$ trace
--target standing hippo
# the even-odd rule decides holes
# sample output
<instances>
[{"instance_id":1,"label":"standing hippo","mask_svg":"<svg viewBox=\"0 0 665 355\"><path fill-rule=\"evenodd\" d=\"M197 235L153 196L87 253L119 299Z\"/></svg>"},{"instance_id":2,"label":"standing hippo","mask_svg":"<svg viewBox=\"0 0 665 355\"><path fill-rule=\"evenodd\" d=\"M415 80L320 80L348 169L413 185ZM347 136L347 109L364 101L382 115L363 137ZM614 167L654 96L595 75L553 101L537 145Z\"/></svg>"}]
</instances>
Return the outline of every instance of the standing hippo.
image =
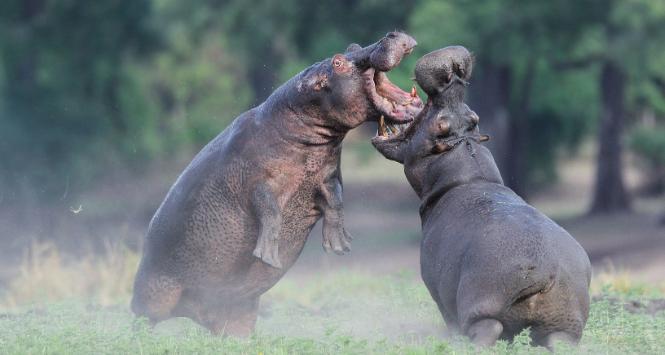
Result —
<instances>
[{"instance_id":1,"label":"standing hippo","mask_svg":"<svg viewBox=\"0 0 665 355\"><path fill-rule=\"evenodd\" d=\"M297 259L314 224L323 216L323 247L340 254L348 251L351 237L343 227L342 184L340 169L341 143L347 132L369 119L384 117L394 123L409 122L422 108L422 102L414 95L403 91L388 81L385 72L397 66L403 57L411 52L416 43L412 37L400 32L391 32L376 43L364 48L354 44L346 52L312 65L281 86L262 104L242 114L198 154L173 185L149 225L142 259L135 279L132 308L135 314L149 318L152 324L168 318L180 316L189 317L215 333L245 336L253 331L256 320L259 297L276 283Z\"/></svg>"},{"instance_id":2,"label":"standing hippo","mask_svg":"<svg viewBox=\"0 0 665 355\"><path fill-rule=\"evenodd\" d=\"M578 343L588 317L589 303L590 262L583 248L560 226L529 205L504 184L490 151L479 144L489 138L479 134L477 115L463 103L464 89L471 74L472 57L464 47L454 46L435 51L424 56L416 65L416 80L429 97L425 107L411 124L388 125L388 129L379 126L379 134L372 139L373 146L387 158L403 164L407 179L422 201L420 211L423 235L421 246L421 275L431 295L436 302L449 328L467 335L475 344L492 345L499 339L511 339L524 328L531 327L531 336L535 344L551 347L555 340Z\"/></svg>"}]
</instances>

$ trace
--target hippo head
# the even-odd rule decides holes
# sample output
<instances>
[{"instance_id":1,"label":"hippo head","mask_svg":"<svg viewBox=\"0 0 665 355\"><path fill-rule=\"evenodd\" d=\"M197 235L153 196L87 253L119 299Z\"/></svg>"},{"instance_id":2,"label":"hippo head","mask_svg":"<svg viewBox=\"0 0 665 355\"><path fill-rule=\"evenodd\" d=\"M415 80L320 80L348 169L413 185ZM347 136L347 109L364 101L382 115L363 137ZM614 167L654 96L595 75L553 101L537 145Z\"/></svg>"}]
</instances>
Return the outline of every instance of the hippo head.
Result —
<instances>
[{"instance_id":1,"label":"hippo head","mask_svg":"<svg viewBox=\"0 0 665 355\"><path fill-rule=\"evenodd\" d=\"M295 104L299 107L309 107L308 116L321 118L324 122L317 122L318 126L333 127L343 131L353 128L368 120L377 120L381 117L390 122L399 124L411 121L423 107L423 103L415 92L415 88L409 92L404 91L389 81L385 73L399 65L400 61L413 50L417 43L411 36L401 32L390 32L377 42L364 48L356 44L349 45L345 52L311 66L295 78L299 101Z\"/></svg>"},{"instance_id":2,"label":"hippo head","mask_svg":"<svg viewBox=\"0 0 665 355\"><path fill-rule=\"evenodd\" d=\"M426 177L426 173L442 154L469 140L484 141L489 138L478 133L479 116L463 102L465 89L472 70L472 56L463 46L451 46L427 54L417 61L415 72L417 84L428 94L428 100L423 109L411 123L395 124L381 121L376 135L371 142L379 152L389 159L403 164L406 176L413 188L420 193Z\"/></svg>"}]
</instances>

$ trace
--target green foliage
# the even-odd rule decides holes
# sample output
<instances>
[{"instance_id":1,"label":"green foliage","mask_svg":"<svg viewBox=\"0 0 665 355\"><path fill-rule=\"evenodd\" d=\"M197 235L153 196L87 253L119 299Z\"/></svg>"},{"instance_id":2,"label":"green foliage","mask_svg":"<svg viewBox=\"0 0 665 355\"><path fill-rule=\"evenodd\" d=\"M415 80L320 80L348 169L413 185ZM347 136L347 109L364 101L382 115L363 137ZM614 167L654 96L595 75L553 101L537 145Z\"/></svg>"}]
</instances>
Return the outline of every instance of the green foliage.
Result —
<instances>
[{"instance_id":1,"label":"green foliage","mask_svg":"<svg viewBox=\"0 0 665 355\"><path fill-rule=\"evenodd\" d=\"M132 131L138 126L142 128L140 104L136 105L131 112L125 105L127 95L141 94L135 91L128 64L132 58L145 55L154 41L152 33L145 20L150 14L150 2L146 0L104 2L51 1L3 1L4 11L0 11L0 59L3 82L0 109L0 155L7 158L1 160L0 185L14 193L23 190L40 198L59 198L70 177L77 184L95 178L104 164L114 160L106 154L108 147L126 146L133 142L133 153L145 153L144 141L134 141L135 136L143 136L143 132ZM87 165L99 165L97 169L87 169Z\"/></svg>"},{"instance_id":2,"label":"green foliage","mask_svg":"<svg viewBox=\"0 0 665 355\"><path fill-rule=\"evenodd\" d=\"M646 159L653 168L665 168L665 127L651 127L646 126L638 128L633 131L630 137L629 144L631 149Z\"/></svg>"},{"instance_id":3,"label":"green foliage","mask_svg":"<svg viewBox=\"0 0 665 355\"><path fill-rule=\"evenodd\" d=\"M150 87L146 88L151 94L150 100L157 110L158 126L163 141L163 153L174 154L179 149L190 146L200 147L220 132L240 113L248 107L252 99L251 90L245 82L247 68L238 57L234 56L228 39L214 18L214 10L206 7L202 3L202 8L186 9L184 3L176 1L160 1L156 9L157 26L167 30L162 33L166 47L154 56L148 75Z\"/></svg>"},{"instance_id":4,"label":"green foliage","mask_svg":"<svg viewBox=\"0 0 665 355\"><path fill-rule=\"evenodd\" d=\"M516 122L510 127L521 127L525 132L527 145L519 150L526 152L527 179L532 183L549 182L554 176L555 153L559 147L574 147L589 130L597 114L597 85L592 71L566 73L556 68L557 61L570 56L571 52L577 50L578 37L582 34L582 23L593 21L603 13L604 6L602 1L582 1L526 2L497 0L477 2L453 0L443 2L424 0L416 7L410 19L411 31L419 41L421 54L445 45L458 44L468 47L475 55L477 66L470 88L472 99L479 86L487 85L483 79L493 71L504 70L508 100L505 104L510 121ZM507 93L483 91L484 95L502 96ZM487 101L489 97L476 97L475 101Z\"/></svg>"},{"instance_id":5,"label":"green foliage","mask_svg":"<svg viewBox=\"0 0 665 355\"><path fill-rule=\"evenodd\" d=\"M510 0L467 1L463 0L374 0L298 2L293 0L227 1L128 0L83 2L72 0L4 0L0 5L0 185L6 198L52 201L61 197L66 186L73 186L72 195L112 171L126 169L139 170L149 161L170 157L183 151L190 155L222 130L238 114L261 101L281 83L310 64L344 50L352 41L367 45L389 30L404 29L416 37L420 46L389 76L403 89L412 85L412 68L419 55L447 44L465 44L478 58L470 96L476 101L490 101L491 97L474 96L492 71L507 70L508 117L528 132L526 154L529 181L547 183L554 177L554 159L560 150L571 150L593 127L599 114L598 71L594 63L579 70L562 69L561 63L603 59L618 62L628 75L627 108L633 113L649 107L657 116L665 116L665 48L663 43L665 7L661 2L644 0L608 1L601 0L533 2Z\"/></svg>"}]
</instances>

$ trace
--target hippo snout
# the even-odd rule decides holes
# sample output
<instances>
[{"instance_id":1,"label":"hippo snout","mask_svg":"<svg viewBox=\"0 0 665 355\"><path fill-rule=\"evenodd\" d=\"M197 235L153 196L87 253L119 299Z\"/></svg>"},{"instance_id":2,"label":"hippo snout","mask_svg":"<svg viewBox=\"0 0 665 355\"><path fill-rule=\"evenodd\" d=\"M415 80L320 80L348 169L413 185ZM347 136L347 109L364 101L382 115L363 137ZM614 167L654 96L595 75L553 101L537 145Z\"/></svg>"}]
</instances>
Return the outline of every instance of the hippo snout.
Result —
<instances>
[{"instance_id":1,"label":"hippo snout","mask_svg":"<svg viewBox=\"0 0 665 355\"><path fill-rule=\"evenodd\" d=\"M429 53L419 59L416 65L415 72L416 80L421 88L430 96L435 96L451 83L455 79L465 82L470 79L473 63L473 56L467 49L461 46L450 46Z\"/></svg>"},{"instance_id":2,"label":"hippo snout","mask_svg":"<svg viewBox=\"0 0 665 355\"><path fill-rule=\"evenodd\" d=\"M388 71L399 65L400 62L406 55L410 54L417 45L417 43L415 39L407 34L400 32L390 32L378 43L381 44L373 50L370 56L370 62L372 67L379 71Z\"/></svg>"}]
</instances>

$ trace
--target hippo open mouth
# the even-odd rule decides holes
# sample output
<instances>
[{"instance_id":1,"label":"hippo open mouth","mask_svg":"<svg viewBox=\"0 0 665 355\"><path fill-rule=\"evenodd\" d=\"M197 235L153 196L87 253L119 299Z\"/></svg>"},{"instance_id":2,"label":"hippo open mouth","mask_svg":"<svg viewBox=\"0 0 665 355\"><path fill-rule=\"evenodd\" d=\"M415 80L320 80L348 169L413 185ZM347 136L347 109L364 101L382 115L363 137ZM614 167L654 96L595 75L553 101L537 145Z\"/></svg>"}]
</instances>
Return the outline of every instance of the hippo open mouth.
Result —
<instances>
[{"instance_id":1,"label":"hippo open mouth","mask_svg":"<svg viewBox=\"0 0 665 355\"><path fill-rule=\"evenodd\" d=\"M407 131L414 123L419 113L423 111L424 106L418 97L414 86L409 96L411 97L415 96L416 104L412 104L406 107L410 119L402 121L392 119L390 115L383 115L379 118L376 135L372 138L372 142L380 144L383 142L387 143L393 141L403 140ZM387 120L385 117L391 118Z\"/></svg>"},{"instance_id":2,"label":"hippo open mouth","mask_svg":"<svg viewBox=\"0 0 665 355\"><path fill-rule=\"evenodd\" d=\"M417 43L412 37L402 32L397 31L387 33L385 37L373 44L363 48L356 44L350 45L346 53L349 59L355 63L356 67L360 69L367 95L376 112L380 122L388 121L397 124L401 124L412 121L423 108L423 104L416 91L415 86L408 92L402 90L388 79L386 73L399 65L403 58L412 52Z\"/></svg>"},{"instance_id":3,"label":"hippo open mouth","mask_svg":"<svg viewBox=\"0 0 665 355\"><path fill-rule=\"evenodd\" d=\"M413 120L418 113L422 110L423 104L417 93L414 85L409 93L404 91L390 81L385 72L371 68L363 73L370 98L381 117L379 119L380 129L386 131L385 121L388 120L390 129L395 129Z\"/></svg>"}]
</instances>

